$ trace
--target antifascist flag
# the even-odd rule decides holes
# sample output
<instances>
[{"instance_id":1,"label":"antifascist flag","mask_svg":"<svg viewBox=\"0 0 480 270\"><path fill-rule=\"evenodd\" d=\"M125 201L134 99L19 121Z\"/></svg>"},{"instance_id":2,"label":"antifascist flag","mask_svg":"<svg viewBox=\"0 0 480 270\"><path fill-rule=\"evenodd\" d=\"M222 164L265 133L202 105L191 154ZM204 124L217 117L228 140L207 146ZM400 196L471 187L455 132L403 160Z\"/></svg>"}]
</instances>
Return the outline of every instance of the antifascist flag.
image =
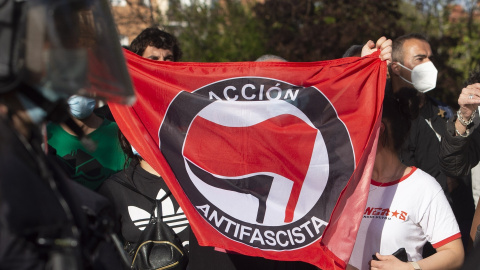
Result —
<instances>
[{"instance_id":1,"label":"antifascist flag","mask_svg":"<svg viewBox=\"0 0 480 270\"><path fill-rule=\"evenodd\" d=\"M247 255L279 260L305 261L324 269L343 269L350 256L365 206L376 149L376 141L386 78L386 64L378 58L378 53L362 58L347 58L329 61L302 63L278 62L200 63L180 63L151 61L126 51L129 71L136 90L137 102L132 106L110 104L111 110L122 132L142 157L160 173L185 212L200 244L217 247Z\"/></svg>"}]
</instances>

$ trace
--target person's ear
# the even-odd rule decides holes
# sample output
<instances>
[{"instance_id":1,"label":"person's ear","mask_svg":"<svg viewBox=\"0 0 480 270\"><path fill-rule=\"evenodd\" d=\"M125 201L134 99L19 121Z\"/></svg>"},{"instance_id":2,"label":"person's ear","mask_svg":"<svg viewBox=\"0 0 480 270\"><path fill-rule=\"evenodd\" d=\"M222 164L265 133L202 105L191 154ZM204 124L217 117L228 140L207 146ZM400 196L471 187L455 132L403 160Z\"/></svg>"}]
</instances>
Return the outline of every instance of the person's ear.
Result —
<instances>
[{"instance_id":1,"label":"person's ear","mask_svg":"<svg viewBox=\"0 0 480 270\"><path fill-rule=\"evenodd\" d=\"M384 123L382 121L380 124L380 135L384 133L385 132L385 128L386 128Z\"/></svg>"},{"instance_id":2,"label":"person's ear","mask_svg":"<svg viewBox=\"0 0 480 270\"><path fill-rule=\"evenodd\" d=\"M386 146L387 142L387 135L386 126L383 121L380 123L379 140L379 146L380 144L384 147Z\"/></svg>"},{"instance_id":3,"label":"person's ear","mask_svg":"<svg viewBox=\"0 0 480 270\"><path fill-rule=\"evenodd\" d=\"M391 65L391 69L394 74L399 75L400 73L401 66L397 64L399 63L397 62L392 62Z\"/></svg>"}]
</instances>

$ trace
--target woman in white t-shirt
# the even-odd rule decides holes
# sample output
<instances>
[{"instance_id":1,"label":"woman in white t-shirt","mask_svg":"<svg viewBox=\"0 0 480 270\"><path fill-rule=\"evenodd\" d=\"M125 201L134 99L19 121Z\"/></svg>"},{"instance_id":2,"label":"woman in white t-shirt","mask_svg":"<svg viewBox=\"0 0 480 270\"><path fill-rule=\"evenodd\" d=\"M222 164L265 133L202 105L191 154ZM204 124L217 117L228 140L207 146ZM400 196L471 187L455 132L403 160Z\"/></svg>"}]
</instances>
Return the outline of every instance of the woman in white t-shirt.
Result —
<instances>
[{"instance_id":1,"label":"woman in white t-shirt","mask_svg":"<svg viewBox=\"0 0 480 270\"><path fill-rule=\"evenodd\" d=\"M368 200L357 236L356 242L347 269L459 269L463 263L464 255L459 228L449 204L442 189L435 179L418 168L405 166L398 158L398 152L408 133L413 109L418 107L413 100L416 93L414 89L402 89L395 95L387 93L384 100L382 120L376 158L373 171ZM428 240L438 252L429 257L422 258L423 246ZM400 248L405 248L409 262L403 262L391 255ZM376 255L379 260L372 260L372 255Z\"/></svg>"}]
</instances>

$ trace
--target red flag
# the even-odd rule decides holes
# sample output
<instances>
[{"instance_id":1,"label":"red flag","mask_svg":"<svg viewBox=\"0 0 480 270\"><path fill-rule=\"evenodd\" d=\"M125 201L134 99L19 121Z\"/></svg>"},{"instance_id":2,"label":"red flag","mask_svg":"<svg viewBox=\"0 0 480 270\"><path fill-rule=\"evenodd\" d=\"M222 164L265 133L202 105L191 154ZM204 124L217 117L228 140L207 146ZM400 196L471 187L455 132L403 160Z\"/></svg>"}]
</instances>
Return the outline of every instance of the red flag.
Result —
<instances>
[{"instance_id":1,"label":"red flag","mask_svg":"<svg viewBox=\"0 0 480 270\"><path fill-rule=\"evenodd\" d=\"M217 247L247 255L279 260L304 261L325 269L344 269L351 253L366 202L376 148L376 141L386 78L386 64L378 58L378 53L362 58L347 58L329 61L305 63L275 62L203 63L181 63L152 61L125 51L131 77L136 88L137 102L131 107L109 103L112 112L122 132L142 157L160 173L185 212L200 244Z\"/></svg>"}]
</instances>

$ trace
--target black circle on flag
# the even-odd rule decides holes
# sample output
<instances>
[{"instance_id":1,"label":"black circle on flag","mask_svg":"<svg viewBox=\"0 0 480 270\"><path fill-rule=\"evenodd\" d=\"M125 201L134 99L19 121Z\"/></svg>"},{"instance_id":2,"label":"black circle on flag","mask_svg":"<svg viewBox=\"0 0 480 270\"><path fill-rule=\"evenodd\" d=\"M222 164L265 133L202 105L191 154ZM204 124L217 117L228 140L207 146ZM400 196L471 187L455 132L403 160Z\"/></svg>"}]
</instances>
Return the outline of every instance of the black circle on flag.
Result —
<instances>
[{"instance_id":1,"label":"black circle on flag","mask_svg":"<svg viewBox=\"0 0 480 270\"><path fill-rule=\"evenodd\" d=\"M305 88L274 79L257 77L240 77L215 82L200 88L191 93L181 91L170 104L159 130L159 143L161 151L189 200L200 215L217 231L231 240L264 250L293 250L312 244L322 236L336 202L354 171L355 161L352 144L347 128L339 118L333 105L320 90L314 87Z\"/></svg>"}]
</instances>

